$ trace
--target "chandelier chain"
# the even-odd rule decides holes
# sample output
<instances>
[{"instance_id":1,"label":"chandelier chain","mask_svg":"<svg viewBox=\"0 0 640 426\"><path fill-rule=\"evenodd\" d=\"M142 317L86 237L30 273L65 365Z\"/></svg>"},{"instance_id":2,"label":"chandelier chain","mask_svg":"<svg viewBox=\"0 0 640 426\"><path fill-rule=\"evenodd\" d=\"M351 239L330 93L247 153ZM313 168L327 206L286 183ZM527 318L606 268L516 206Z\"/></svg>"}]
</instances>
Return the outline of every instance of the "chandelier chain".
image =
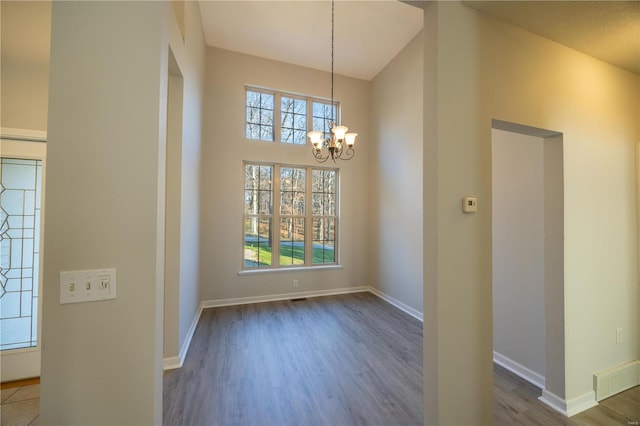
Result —
<instances>
[{"instance_id":1,"label":"chandelier chain","mask_svg":"<svg viewBox=\"0 0 640 426\"><path fill-rule=\"evenodd\" d=\"M334 20L335 0L332 0L331 19L331 114L332 122L335 123L335 118L334 113L335 115L334 92L334 24Z\"/></svg>"}]
</instances>

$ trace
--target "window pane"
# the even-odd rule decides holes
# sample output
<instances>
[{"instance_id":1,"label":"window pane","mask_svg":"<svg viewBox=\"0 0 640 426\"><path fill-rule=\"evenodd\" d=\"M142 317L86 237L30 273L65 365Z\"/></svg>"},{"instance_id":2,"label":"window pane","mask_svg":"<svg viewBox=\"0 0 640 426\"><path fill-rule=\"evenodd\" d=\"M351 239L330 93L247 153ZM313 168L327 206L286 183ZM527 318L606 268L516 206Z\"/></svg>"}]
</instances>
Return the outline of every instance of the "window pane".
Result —
<instances>
[{"instance_id":1,"label":"window pane","mask_svg":"<svg viewBox=\"0 0 640 426\"><path fill-rule=\"evenodd\" d=\"M274 98L273 94L259 92L248 90L246 92L246 130L245 134L248 139L258 139L272 141L273 137Z\"/></svg>"},{"instance_id":2,"label":"window pane","mask_svg":"<svg viewBox=\"0 0 640 426\"><path fill-rule=\"evenodd\" d=\"M270 127L266 127L262 126L260 129L260 139L266 141L273 141L273 129Z\"/></svg>"},{"instance_id":3,"label":"window pane","mask_svg":"<svg viewBox=\"0 0 640 426\"><path fill-rule=\"evenodd\" d=\"M281 214L286 215L292 215L293 213L293 193L289 192L282 192L281 195L281 203L280 208Z\"/></svg>"},{"instance_id":4,"label":"window pane","mask_svg":"<svg viewBox=\"0 0 640 426\"><path fill-rule=\"evenodd\" d=\"M273 111L263 110L260 113L260 123L264 126L271 126L273 123Z\"/></svg>"},{"instance_id":5,"label":"window pane","mask_svg":"<svg viewBox=\"0 0 640 426\"><path fill-rule=\"evenodd\" d=\"M271 253L271 241L270 236L271 220L268 218L260 218L255 217L245 219L244 263L246 267L262 267L271 266L272 262Z\"/></svg>"},{"instance_id":6,"label":"window pane","mask_svg":"<svg viewBox=\"0 0 640 426\"><path fill-rule=\"evenodd\" d=\"M295 130L293 134L293 143L296 144L302 145L306 144L306 131Z\"/></svg>"},{"instance_id":7,"label":"window pane","mask_svg":"<svg viewBox=\"0 0 640 426\"><path fill-rule=\"evenodd\" d=\"M258 193L258 214L263 215L270 215L272 210L271 205L271 191L267 191L259 190Z\"/></svg>"},{"instance_id":8,"label":"window pane","mask_svg":"<svg viewBox=\"0 0 640 426\"><path fill-rule=\"evenodd\" d=\"M260 132L260 128L259 125L258 125L247 123L246 132L246 138L251 139L259 139Z\"/></svg>"},{"instance_id":9,"label":"window pane","mask_svg":"<svg viewBox=\"0 0 640 426\"><path fill-rule=\"evenodd\" d=\"M305 215L305 203L306 169L281 167L280 171L281 201L281 214L301 215Z\"/></svg>"},{"instance_id":10,"label":"window pane","mask_svg":"<svg viewBox=\"0 0 640 426\"><path fill-rule=\"evenodd\" d=\"M323 131L323 138L330 137L330 122L337 122L337 111L335 105L333 106L329 103L314 101L313 106L312 123L314 131Z\"/></svg>"},{"instance_id":11,"label":"window pane","mask_svg":"<svg viewBox=\"0 0 640 426\"><path fill-rule=\"evenodd\" d=\"M259 187L258 183L259 173L259 166L251 165L249 164L245 166L245 189L254 189Z\"/></svg>"},{"instance_id":12,"label":"window pane","mask_svg":"<svg viewBox=\"0 0 640 426\"><path fill-rule=\"evenodd\" d=\"M254 190L245 190L245 214L258 214L258 191Z\"/></svg>"},{"instance_id":13,"label":"window pane","mask_svg":"<svg viewBox=\"0 0 640 426\"><path fill-rule=\"evenodd\" d=\"M312 175L312 205L313 215L328 216L336 216L336 170L313 170Z\"/></svg>"},{"instance_id":14,"label":"window pane","mask_svg":"<svg viewBox=\"0 0 640 426\"><path fill-rule=\"evenodd\" d=\"M306 101L298 99L282 96L281 99L281 142L299 144L306 144L306 140L305 137L300 137L301 133L306 136Z\"/></svg>"},{"instance_id":15,"label":"window pane","mask_svg":"<svg viewBox=\"0 0 640 426\"><path fill-rule=\"evenodd\" d=\"M335 263L335 219L329 218L314 218L313 221L313 263Z\"/></svg>"},{"instance_id":16,"label":"window pane","mask_svg":"<svg viewBox=\"0 0 640 426\"><path fill-rule=\"evenodd\" d=\"M324 194L323 199L323 211L322 215L329 216L335 216L335 195L333 194Z\"/></svg>"},{"instance_id":17,"label":"window pane","mask_svg":"<svg viewBox=\"0 0 640 426\"><path fill-rule=\"evenodd\" d=\"M271 190L272 184L272 166L259 166L259 177L260 179L258 188L265 190Z\"/></svg>"},{"instance_id":18,"label":"window pane","mask_svg":"<svg viewBox=\"0 0 640 426\"><path fill-rule=\"evenodd\" d=\"M280 265L300 265L304 264L305 253L304 246L304 218L281 218L280 235Z\"/></svg>"},{"instance_id":19,"label":"window pane","mask_svg":"<svg viewBox=\"0 0 640 426\"><path fill-rule=\"evenodd\" d=\"M262 109L273 110L274 108L274 97L272 94L260 93L260 106Z\"/></svg>"}]
</instances>

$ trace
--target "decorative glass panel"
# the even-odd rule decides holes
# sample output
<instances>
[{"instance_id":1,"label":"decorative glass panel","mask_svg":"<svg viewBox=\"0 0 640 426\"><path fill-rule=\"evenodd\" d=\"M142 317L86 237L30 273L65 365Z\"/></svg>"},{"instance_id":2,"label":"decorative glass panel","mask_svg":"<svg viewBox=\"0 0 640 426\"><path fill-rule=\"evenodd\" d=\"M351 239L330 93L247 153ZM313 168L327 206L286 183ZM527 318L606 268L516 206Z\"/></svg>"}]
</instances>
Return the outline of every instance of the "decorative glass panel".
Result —
<instances>
[{"instance_id":1,"label":"decorative glass panel","mask_svg":"<svg viewBox=\"0 0 640 426\"><path fill-rule=\"evenodd\" d=\"M0 336L0 349L5 350L37 346L38 334L38 296L40 224L40 206L42 175L42 162L38 160L25 160L2 158L0 162Z\"/></svg>"}]
</instances>

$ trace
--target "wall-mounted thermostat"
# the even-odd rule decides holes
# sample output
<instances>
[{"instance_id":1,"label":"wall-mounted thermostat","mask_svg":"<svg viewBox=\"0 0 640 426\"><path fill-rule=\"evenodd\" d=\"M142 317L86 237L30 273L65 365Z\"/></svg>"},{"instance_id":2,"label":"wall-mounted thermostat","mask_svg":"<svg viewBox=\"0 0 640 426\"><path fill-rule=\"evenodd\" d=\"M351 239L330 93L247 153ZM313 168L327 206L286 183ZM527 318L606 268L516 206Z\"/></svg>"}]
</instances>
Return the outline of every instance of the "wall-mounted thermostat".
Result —
<instances>
[{"instance_id":1,"label":"wall-mounted thermostat","mask_svg":"<svg viewBox=\"0 0 640 426\"><path fill-rule=\"evenodd\" d=\"M462 208L463 212L468 213L475 213L477 210L477 198L473 197L464 197L462 201Z\"/></svg>"}]
</instances>

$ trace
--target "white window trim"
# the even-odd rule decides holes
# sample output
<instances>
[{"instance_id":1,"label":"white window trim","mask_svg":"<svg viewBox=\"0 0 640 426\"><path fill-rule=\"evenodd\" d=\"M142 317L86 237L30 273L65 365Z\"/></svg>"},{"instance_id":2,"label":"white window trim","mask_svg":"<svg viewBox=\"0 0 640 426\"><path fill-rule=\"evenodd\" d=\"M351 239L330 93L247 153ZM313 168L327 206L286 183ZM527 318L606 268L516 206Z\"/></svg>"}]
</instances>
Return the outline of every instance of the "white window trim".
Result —
<instances>
[{"instance_id":1,"label":"white window trim","mask_svg":"<svg viewBox=\"0 0 640 426\"><path fill-rule=\"evenodd\" d=\"M259 272L278 272L294 270L300 271L305 270L332 269L342 269L341 260L340 211L340 199L341 193L339 168L325 167L313 165L302 165L256 161L242 161L242 201L241 232L241 270L237 273L241 275ZM249 268L245 267L244 247L245 237L245 220L247 216L244 211L245 207L245 173L247 165L272 166L272 212L271 216L272 264L268 267L259 267ZM280 170L282 168L302 168L306 170L305 199L305 237L304 241L305 249L305 263L301 265L280 265L280 239L279 232L280 226L279 219L283 217L280 214ZM313 264L313 235L312 226L314 217L326 217L324 216L313 215L312 200L312 170L330 170L336 172L335 226L334 231L334 263Z\"/></svg>"},{"instance_id":2,"label":"white window trim","mask_svg":"<svg viewBox=\"0 0 640 426\"><path fill-rule=\"evenodd\" d=\"M312 131L313 125L313 102L317 102L327 104L331 104L331 99L284 91L252 85L245 85L244 98L245 99L244 106L244 121L243 136L246 141L251 142L264 142L284 145L289 146L305 147L309 146L309 142L306 138L304 144L299 144L284 142L281 141L281 133L282 129L281 122L281 97L284 96L306 101L306 119L307 127L306 132ZM262 139L257 139L247 138L247 123L246 118L247 100L247 91L252 91L274 95L274 118L273 141ZM336 123L341 123L341 103L334 99L333 103L336 109Z\"/></svg>"}]
</instances>

